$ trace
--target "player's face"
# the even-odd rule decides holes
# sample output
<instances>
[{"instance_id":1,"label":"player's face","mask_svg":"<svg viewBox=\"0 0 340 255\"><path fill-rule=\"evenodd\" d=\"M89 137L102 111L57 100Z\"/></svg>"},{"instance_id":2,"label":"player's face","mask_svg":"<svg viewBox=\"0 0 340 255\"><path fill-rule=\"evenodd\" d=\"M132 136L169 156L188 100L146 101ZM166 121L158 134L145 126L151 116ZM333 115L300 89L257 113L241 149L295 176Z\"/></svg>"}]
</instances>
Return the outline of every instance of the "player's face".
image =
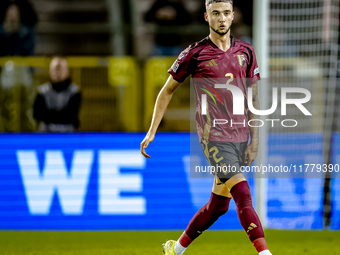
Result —
<instances>
[{"instance_id":1,"label":"player's face","mask_svg":"<svg viewBox=\"0 0 340 255\"><path fill-rule=\"evenodd\" d=\"M208 22L211 29L216 33L222 36L228 33L230 29L232 22L234 18L234 14L232 5L229 3L221 2L219 3L213 3L208 6L206 11L205 18L207 22Z\"/></svg>"}]
</instances>

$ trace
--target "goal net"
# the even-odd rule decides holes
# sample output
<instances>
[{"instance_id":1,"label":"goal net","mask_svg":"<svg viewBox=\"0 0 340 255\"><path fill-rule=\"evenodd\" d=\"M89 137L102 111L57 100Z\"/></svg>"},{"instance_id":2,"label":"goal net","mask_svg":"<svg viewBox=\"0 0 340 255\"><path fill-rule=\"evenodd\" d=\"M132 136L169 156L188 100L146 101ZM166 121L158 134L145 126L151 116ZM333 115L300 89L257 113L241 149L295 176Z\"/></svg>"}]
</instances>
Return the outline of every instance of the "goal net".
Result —
<instances>
[{"instance_id":1,"label":"goal net","mask_svg":"<svg viewBox=\"0 0 340 255\"><path fill-rule=\"evenodd\" d=\"M339 100L340 84L337 80L338 42L339 18L339 0L269 0L268 6L269 78L262 81L266 88L266 94L260 94L260 99L264 97L268 98L267 110L272 104L272 94L274 86L282 93L282 88L302 88L308 90L311 94L311 99L302 105L311 112L312 116L305 115L296 105L287 105L286 115L282 113L280 95L277 111L264 118L282 120L286 119L295 120L298 124L293 128L289 128L279 125L267 128L267 136L268 142L266 163L274 165L302 166L303 172L307 172L305 177L313 177L308 166L327 164L340 164L340 162L336 162L337 152L332 143L340 130ZM266 184L267 226L271 228L323 228L324 224L329 225L331 207L330 199L340 192L335 190L329 191L334 187L339 187L338 179L330 179L332 174L328 169L323 178L305 178L295 179L294 177L285 179L269 178ZM299 100L307 96L302 93L288 93L286 98ZM339 210L339 206L333 206L332 210ZM281 214L276 212L280 209Z\"/></svg>"}]
</instances>

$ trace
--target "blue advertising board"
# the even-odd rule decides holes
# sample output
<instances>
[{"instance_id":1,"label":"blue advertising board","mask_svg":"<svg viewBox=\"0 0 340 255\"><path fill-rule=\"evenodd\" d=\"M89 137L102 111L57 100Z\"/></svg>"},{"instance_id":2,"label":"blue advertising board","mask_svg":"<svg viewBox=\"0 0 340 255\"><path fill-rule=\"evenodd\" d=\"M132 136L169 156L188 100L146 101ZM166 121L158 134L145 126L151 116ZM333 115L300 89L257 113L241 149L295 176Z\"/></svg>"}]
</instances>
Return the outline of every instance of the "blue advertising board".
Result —
<instances>
[{"instance_id":1,"label":"blue advertising board","mask_svg":"<svg viewBox=\"0 0 340 255\"><path fill-rule=\"evenodd\" d=\"M213 178L190 178L190 135L186 133L159 133L147 149L152 158L147 160L140 154L139 146L145 134L81 134L0 134L0 229L23 230L183 230L197 210L208 201L211 193ZM268 227L282 229L318 229L322 220L320 209L322 201L322 182L315 180L310 181L302 179L295 180L269 179L267 188L268 210ZM220 218L210 229L242 229L237 217L235 204L232 200L228 213ZM269 154L272 158L280 155L284 158L292 158L288 151L282 152L273 147ZM248 179L253 198L255 199L255 179ZM296 223L287 225L281 223L288 221ZM269 137L269 145L274 138ZM303 152L307 155L308 151Z\"/></svg>"},{"instance_id":2,"label":"blue advertising board","mask_svg":"<svg viewBox=\"0 0 340 255\"><path fill-rule=\"evenodd\" d=\"M323 178L315 178L310 167L306 174L310 174L308 178L269 178L267 186L267 224L269 228L278 229L323 229ZM268 135L268 164L275 166L283 165L296 167L314 164L323 164L323 141L321 133L276 134ZM307 171L304 167L302 172Z\"/></svg>"},{"instance_id":3,"label":"blue advertising board","mask_svg":"<svg viewBox=\"0 0 340 255\"><path fill-rule=\"evenodd\" d=\"M147 160L139 153L139 145L145 135L139 134L13 134L0 136L1 153L0 160L0 229L28 229L83 230L141 230L184 229L195 212L209 200L212 186L212 179L203 179L192 183L185 168L186 160L189 154L189 134L159 134L148 150L152 158ZM219 229L241 229L234 205L232 203L228 217L223 217L214 228ZM195 192L195 185L200 185L201 189Z\"/></svg>"}]
</instances>

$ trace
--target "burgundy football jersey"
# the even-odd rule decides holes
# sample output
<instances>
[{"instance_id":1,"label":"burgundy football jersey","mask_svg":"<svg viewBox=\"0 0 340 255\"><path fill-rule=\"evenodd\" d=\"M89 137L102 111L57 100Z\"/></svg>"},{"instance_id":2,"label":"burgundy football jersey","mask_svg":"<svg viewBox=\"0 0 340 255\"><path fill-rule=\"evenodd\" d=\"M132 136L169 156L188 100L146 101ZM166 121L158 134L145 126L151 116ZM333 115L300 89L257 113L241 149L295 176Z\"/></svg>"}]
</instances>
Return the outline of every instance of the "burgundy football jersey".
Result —
<instances>
[{"instance_id":1,"label":"burgundy football jersey","mask_svg":"<svg viewBox=\"0 0 340 255\"><path fill-rule=\"evenodd\" d=\"M181 53L173 65L168 71L176 81L183 82L190 74L194 79L194 86L196 94L196 113L197 129L200 140L204 137L206 140L226 142L244 142L248 140L249 133L248 128L247 107L247 88L260 80L260 75L254 51L251 45L240 40L231 37L231 47L225 52L217 47L207 36L206 38L191 45ZM233 115L233 97L231 91L225 88L215 88L215 84L227 84L236 86L243 92L244 108L244 114L238 115ZM206 94L207 104L207 110L206 115L202 115L202 94Z\"/></svg>"}]
</instances>

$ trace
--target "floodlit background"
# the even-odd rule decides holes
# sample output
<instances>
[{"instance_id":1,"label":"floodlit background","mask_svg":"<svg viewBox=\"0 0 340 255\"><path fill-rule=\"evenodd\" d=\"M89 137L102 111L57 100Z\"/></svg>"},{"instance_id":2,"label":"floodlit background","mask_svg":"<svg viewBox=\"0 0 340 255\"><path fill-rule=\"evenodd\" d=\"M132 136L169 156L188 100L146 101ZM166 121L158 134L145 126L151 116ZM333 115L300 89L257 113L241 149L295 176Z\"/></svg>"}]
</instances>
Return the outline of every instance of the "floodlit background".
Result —
<instances>
[{"instance_id":1,"label":"floodlit background","mask_svg":"<svg viewBox=\"0 0 340 255\"><path fill-rule=\"evenodd\" d=\"M156 97L168 76L167 71L183 49L208 35L209 29L203 18L205 0L2 0L0 6L0 144L0 230L183 230L193 215L210 197L212 179L190 179L190 84L189 77L176 91L159 129L160 133L146 151L153 157L147 160L140 155L139 145L149 127ZM251 44L255 49L263 82L259 82L261 109L270 109L272 87L300 86L312 92L312 100L308 107L314 116L307 118L295 107L288 108L287 118L299 120L299 128L286 130L280 126L261 129L260 152L256 163L278 165L331 164L339 169L340 159L339 90L338 79L339 0L236 0L234 4L235 18L231 34ZM333 172L325 172L324 178L249 178L254 204L266 229L285 230L340 230L340 179L332 178L340 175ZM34 117L33 107L39 85L49 82L49 63L55 55L68 59L71 81L79 86L81 94L78 131L73 133L39 133L39 124ZM234 202L227 213L211 228L217 230L241 230ZM280 107L270 118L281 119Z\"/></svg>"}]
</instances>

